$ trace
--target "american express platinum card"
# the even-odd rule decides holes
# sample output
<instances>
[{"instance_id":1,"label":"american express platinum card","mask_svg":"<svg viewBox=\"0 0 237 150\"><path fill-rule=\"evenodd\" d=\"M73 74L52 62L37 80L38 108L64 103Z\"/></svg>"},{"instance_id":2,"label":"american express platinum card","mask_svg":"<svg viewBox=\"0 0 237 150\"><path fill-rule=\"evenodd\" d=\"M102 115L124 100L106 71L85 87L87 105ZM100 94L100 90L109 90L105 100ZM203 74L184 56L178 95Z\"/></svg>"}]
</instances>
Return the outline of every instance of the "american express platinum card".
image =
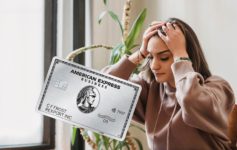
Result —
<instances>
[{"instance_id":1,"label":"american express platinum card","mask_svg":"<svg viewBox=\"0 0 237 150\"><path fill-rule=\"evenodd\" d=\"M55 57L54 57L51 64L40 95L37 106L37 111L44 115L72 124L78 127L85 128L121 141L125 138L139 96L141 91L141 86L119 78L85 67L76 63Z\"/></svg>"}]
</instances>

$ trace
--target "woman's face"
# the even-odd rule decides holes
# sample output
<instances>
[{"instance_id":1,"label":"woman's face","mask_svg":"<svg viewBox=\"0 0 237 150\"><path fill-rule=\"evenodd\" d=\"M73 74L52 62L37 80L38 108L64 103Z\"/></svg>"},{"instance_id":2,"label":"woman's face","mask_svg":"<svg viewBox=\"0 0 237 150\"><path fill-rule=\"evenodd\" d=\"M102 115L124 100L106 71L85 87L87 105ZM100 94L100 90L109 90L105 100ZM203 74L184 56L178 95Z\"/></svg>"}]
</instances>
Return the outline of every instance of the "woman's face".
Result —
<instances>
[{"instance_id":1,"label":"woman's face","mask_svg":"<svg viewBox=\"0 0 237 150\"><path fill-rule=\"evenodd\" d=\"M157 36L154 36L149 40L147 48L149 54L148 58L150 59L150 67L155 77L156 81L162 83L162 82L166 82L170 84L171 86L175 87L173 74L171 70L171 65L173 62L173 56L172 54L162 39Z\"/></svg>"}]
</instances>

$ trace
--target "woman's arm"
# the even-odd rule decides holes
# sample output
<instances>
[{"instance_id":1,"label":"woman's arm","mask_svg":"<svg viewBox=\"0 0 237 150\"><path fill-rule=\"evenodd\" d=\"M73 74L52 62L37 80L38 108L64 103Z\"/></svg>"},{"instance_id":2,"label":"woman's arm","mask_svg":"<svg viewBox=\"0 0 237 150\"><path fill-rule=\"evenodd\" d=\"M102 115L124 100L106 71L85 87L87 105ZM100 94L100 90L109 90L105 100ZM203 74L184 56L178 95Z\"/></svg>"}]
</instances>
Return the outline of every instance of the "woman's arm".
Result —
<instances>
[{"instance_id":1,"label":"woman's arm","mask_svg":"<svg viewBox=\"0 0 237 150\"><path fill-rule=\"evenodd\" d=\"M140 64L141 61L146 58L148 54L147 47L149 39L156 34L157 34L158 28L165 24L162 22L158 22L148 28L147 28L143 35L143 37L142 44L140 49L129 56L123 56L119 62L111 66L109 66L103 69L102 71L116 76L127 80L132 72L138 64Z\"/></svg>"},{"instance_id":2,"label":"woman's arm","mask_svg":"<svg viewBox=\"0 0 237 150\"><path fill-rule=\"evenodd\" d=\"M123 56L116 64L108 66L103 69L102 68L102 72L107 73L120 78L127 80L129 80L129 78L131 74L136 67L137 65L133 63L129 60L127 56ZM129 81L138 84L142 86L142 90L134 113L133 118L136 121L142 124L144 124L145 118L145 112L147 95L149 88L148 84L144 81L140 75Z\"/></svg>"},{"instance_id":3,"label":"woman's arm","mask_svg":"<svg viewBox=\"0 0 237 150\"><path fill-rule=\"evenodd\" d=\"M182 112L182 116L185 123L191 126L212 134L226 137L227 133L228 114L231 110L234 103L234 95L232 90L229 84L224 80L219 77L214 76L210 77L204 81L204 79L202 75L194 71L192 66L192 62L185 60L180 60L174 62L171 66L175 81L177 101L181 107ZM182 57L188 58L189 57L186 50L186 43L185 38L180 28L176 24L166 23L166 26L162 26L162 28L167 35L163 35L159 30L158 33L163 40L171 51L173 55L174 59Z\"/></svg>"},{"instance_id":4,"label":"woman's arm","mask_svg":"<svg viewBox=\"0 0 237 150\"><path fill-rule=\"evenodd\" d=\"M234 103L234 95L232 90L229 84L223 79L219 77L215 76L209 77L205 82L201 74L194 72L191 62L187 61L180 61L172 64L172 70L174 75L176 88L176 94L177 100L182 110L182 115L184 122L191 126L216 135L221 135L225 136L227 131L227 125L229 112L230 112Z\"/></svg>"}]
</instances>

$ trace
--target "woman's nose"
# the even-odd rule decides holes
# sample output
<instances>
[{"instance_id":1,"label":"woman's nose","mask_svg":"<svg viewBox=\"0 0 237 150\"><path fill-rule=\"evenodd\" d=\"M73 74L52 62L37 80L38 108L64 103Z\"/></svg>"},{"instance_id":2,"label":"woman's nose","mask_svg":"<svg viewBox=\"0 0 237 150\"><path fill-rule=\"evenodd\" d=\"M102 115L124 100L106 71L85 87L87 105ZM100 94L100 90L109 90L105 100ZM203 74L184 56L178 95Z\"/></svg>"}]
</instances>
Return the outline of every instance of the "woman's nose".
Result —
<instances>
[{"instance_id":1,"label":"woman's nose","mask_svg":"<svg viewBox=\"0 0 237 150\"><path fill-rule=\"evenodd\" d=\"M153 58L150 63L150 67L152 70L156 70L160 69L160 64L158 60L154 58Z\"/></svg>"}]
</instances>

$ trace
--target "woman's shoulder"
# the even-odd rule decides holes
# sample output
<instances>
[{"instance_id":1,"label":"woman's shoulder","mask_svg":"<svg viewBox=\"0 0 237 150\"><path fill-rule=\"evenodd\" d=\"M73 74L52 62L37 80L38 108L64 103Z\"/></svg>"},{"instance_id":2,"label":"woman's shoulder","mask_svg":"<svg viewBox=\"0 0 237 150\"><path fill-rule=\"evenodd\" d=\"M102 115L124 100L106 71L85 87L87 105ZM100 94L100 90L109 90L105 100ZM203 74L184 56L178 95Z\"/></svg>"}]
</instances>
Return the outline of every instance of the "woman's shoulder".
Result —
<instances>
[{"instance_id":1,"label":"woman's shoulder","mask_svg":"<svg viewBox=\"0 0 237 150\"><path fill-rule=\"evenodd\" d=\"M222 77L215 75L211 75L213 76L208 77L205 82L208 87L212 89L216 89L213 91L219 91L218 93L222 95L223 97L223 94L228 96L228 99L231 101L235 99L235 96L233 88L232 88L230 83L225 79Z\"/></svg>"},{"instance_id":2,"label":"woman's shoulder","mask_svg":"<svg viewBox=\"0 0 237 150\"><path fill-rule=\"evenodd\" d=\"M210 83L208 82L215 83L219 83L220 85L220 83L224 84L228 84L229 86L229 82L223 77L216 75L212 75L208 77L205 81L205 83Z\"/></svg>"},{"instance_id":3,"label":"woman's shoulder","mask_svg":"<svg viewBox=\"0 0 237 150\"><path fill-rule=\"evenodd\" d=\"M221 88L226 90L233 91L233 87L232 89L231 85L227 80L220 76L216 75L212 75L205 80L205 84L213 87Z\"/></svg>"}]
</instances>

